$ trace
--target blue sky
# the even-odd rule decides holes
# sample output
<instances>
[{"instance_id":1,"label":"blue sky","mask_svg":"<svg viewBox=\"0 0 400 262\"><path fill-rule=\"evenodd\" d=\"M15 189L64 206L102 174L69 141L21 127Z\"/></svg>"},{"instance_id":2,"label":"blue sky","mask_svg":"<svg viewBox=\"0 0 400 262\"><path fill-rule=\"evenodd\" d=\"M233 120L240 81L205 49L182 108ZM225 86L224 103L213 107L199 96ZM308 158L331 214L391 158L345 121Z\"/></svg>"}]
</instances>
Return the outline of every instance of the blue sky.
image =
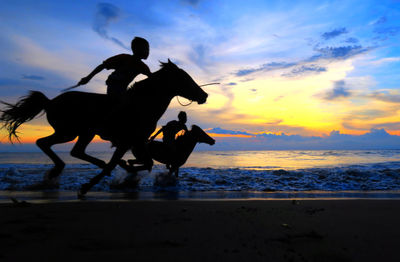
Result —
<instances>
[{"instance_id":1,"label":"blue sky","mask_svg":"<svg viewBox=\"0 0 400 262\"><path fill-rule=\"evenodd\" d=\"M152 71L158 70L160 61L165 61L169 58L185 70L200 84L218 81L220 85L204 87L210 95L207 105L193 105L182 109L174 99L166 115L161 119L160 125L176 117L178 110L187 110L190 124L197 124L206 129L221 128L225 130L248 132L254 134L282 134L308 136L327 136L333 131L354 135L364 135L376 129L384 129L392 135L400 135L400 73L400 1L203 1L199 0L183 1L14 1L1 2L0 17L0 63L0 95L2 100L13 102L29 90L38 90L53 98L63 89L74 84L105 59L116 54L130 52L127 47L134 36L142 36L150 42L151 52L146 62ZM104 71L78 90L105 93L105 80L110 71ZM23 131L32 136L51 133L43 117L27 124Z\"/></svg>"}]
</instances>

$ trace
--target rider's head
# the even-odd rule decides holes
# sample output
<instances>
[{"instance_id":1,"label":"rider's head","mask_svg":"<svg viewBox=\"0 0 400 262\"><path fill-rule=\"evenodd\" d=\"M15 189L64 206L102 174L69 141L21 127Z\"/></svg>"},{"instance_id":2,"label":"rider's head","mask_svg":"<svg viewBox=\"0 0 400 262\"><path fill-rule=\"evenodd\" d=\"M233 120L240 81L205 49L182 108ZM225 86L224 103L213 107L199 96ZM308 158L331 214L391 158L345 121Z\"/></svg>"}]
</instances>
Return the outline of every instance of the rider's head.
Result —
<instances>
[{"instance_id":1,"label":"rider's head","mask_svg":"<svg viewBox=\"0 0 400 262\"><path fill-rule=\"evenodd\" d=\"M132 40L131 44L131 48L135 56L137 56L141 59L147 59L149 55L149 45L148 41L143 38L140 37L136 37Z\"/></svg>"},{"instance_id":2,"label":"rider's head","mask_svg":"<svg viewBox=\"0 0 400 262\"><path fill-rule=\"evenodd\" d=\"M187 119L187 117L186 112L182 111L178 114L178 118L180 122L185 123L186 123Z\"/></svg>"}]
</instances>

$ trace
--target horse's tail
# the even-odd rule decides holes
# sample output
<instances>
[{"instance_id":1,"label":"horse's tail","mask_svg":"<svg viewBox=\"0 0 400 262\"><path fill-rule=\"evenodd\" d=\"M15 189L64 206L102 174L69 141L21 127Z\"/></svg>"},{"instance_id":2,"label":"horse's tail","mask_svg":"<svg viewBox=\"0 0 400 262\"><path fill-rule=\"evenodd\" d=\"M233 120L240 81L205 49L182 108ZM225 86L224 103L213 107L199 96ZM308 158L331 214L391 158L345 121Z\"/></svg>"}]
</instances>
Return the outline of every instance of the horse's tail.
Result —
<instances>
[{"instance_id":1,"label":"horse's tail","mask_svg":"<svg viewBox=\"0 0 400 262\"><path fill-rule=\"evenodd\" d=\"M35 117L43 110L46 108L50 100L42 93L37 91L30 91L28 95L20 99L15 105L1 101L0 102L6 106L5 110L0 110L1 114L0 119L1 125L2 123L2 128L6 128L9 134L9 139L11 143L13 138L19 140L17 133L17 128L22 124L33 119Z\"/></svg>"}]
</instances>

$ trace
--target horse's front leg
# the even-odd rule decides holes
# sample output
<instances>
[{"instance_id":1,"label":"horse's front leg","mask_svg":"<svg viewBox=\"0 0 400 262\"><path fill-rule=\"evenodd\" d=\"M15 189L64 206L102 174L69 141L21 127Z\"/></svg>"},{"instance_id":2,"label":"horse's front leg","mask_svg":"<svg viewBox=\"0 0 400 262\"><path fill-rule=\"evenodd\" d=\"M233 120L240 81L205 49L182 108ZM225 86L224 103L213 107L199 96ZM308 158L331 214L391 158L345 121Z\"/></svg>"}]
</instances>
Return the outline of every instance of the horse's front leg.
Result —
<instances>
[{"instance_id":1,"label":"horse's front leg","mask_svg":"<svg viewBox=\"0 0 400 262\"><path fill-rule=\"evenodd\" d=\"M101 173L91 179L89 183L87 183L83 184L78 192L78 198L83 198L86 193L95 185L105 176L110 176L111 172L116 166L120 161L121 159L128 150L128 148L124 147L117 147L110 161L103 169Z\"/></svg>"}]
</instances>

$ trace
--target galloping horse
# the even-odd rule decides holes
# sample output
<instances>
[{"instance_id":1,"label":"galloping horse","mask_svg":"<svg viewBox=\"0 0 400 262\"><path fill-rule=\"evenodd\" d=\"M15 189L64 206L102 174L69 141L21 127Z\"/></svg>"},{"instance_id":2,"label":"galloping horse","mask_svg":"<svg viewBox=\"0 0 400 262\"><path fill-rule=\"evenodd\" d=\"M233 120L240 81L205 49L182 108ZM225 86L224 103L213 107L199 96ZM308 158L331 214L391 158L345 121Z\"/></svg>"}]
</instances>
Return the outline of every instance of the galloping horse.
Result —
<instances>
[{"instance_id":1,"label":"galloping horse","mask_svg":"<svg viewBox=\"0 0 400 262\"><path fill-rule=\"evenodd\" d=\"M49 172L49 178L58 177L66 164L50 149L51 145L69 142L79 137L71 152L72 156L89 162L103 169L101 173L91 179L89 183L83 184L78 194L79 197L85 195L90 188L101 180L104 176L109 175L130 148L133 154L144 165L136 168L137 170L152 169L153 161L147 151L146 143L148 138L155 129L157 123L175 96L181 96L202 104L206 102L208 94L201 89L187 73L169 60L167 63L161 63L161 69L153 73L149 78L135 83L133 87L129 89L124 97L118 100L113 99L106 95L81 92L66 92L50 100L42 92L31 91L29 95L23 98L14 105L6 103L7 109L2 111L0 120L8 131L10 140L14 137L18 138L16 131L20 125L32 119L44 109L49 123L53 128L55 132L50 136L38 139L36 143L41 150L52 159L55 165ZM103 140L109 140L116 148L111 159L107 164L101 160L86 154L85 149L97 133Z\"/></svg>"},{"instance_id":2,"label":"galloping horse","mask_svg":"<svg viewBox=\"0 0 400 262\"><path fill-rule=\"evenodd\" d=\"M176 141L176 153L173 155L171 155L170 151L164 143L160 141L153 141L149 143L149 152L152 158L157 161L161 163L166 164L169 169L169 174L175 173L176 178L179 172L179 168L185 163L192 152L197 143L205 143L211 145L215 145L215 140L206 133L199 127L197 125L193 125L191 130L187 131L184 135L178 137ZM128 160L128 163L132 166L137 163L137 160ZM127 169L129 170L129 166Z\"/></svg>"}]
</instances>

